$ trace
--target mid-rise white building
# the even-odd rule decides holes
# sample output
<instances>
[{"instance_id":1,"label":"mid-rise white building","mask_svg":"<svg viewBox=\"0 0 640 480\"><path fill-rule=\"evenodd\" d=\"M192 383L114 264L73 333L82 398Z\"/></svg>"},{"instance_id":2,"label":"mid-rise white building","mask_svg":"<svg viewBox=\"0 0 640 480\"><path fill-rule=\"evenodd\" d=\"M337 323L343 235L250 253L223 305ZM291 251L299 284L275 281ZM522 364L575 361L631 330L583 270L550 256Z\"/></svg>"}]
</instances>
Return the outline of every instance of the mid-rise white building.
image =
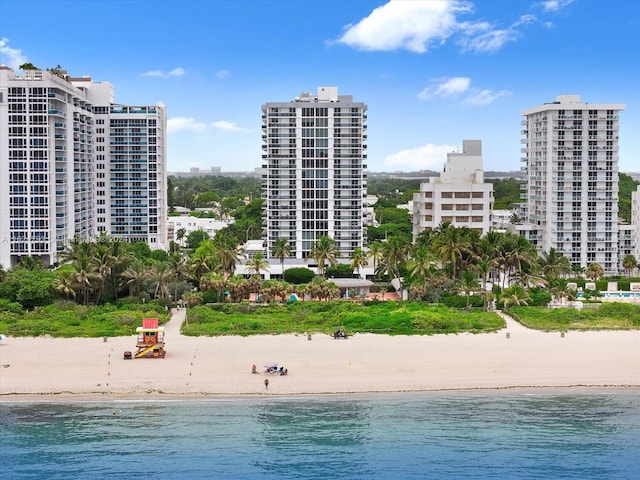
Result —
<instances>
[{"instance_id":1,"label":"mid-rise white building","mask_svg":"<svg viewBox=\"0 0 640 480\"><path fill-rule=\"evenodd\" d=\"M74 237L91 241L100 231L127 241L145 241L154 249L167 247L166 221L165 110L163 104L147 107L126 107L113 104L113 86L105 82L93 82L89 77L71 78L64 72L28 70L17 76L12 69L0 65L0 264L7 269L13 267L22 256L35 256L48 265L57 261L66 243Z\"/></svg>"},{"instance_id":2,"label":"mid-rise white building","mask_svg":"<svg viewBox=\"0 0 640 480\"><path fill-rule=\"evenodd\" d=\"M169 240L179 244L181 246L185 246L188 235L194 231L201 231L206 232L209 238L213 239L218 231L228 226L233 223L233 219L221 220L210 218L203 218L186 215L172 216L167 218L168 236Z\"/></svg>"},{"instance_id":3,"label":"mid-rise white building","mask_svg":"<svg viewBox=\"0 0 640 480\"><path fill-rule=\"evenodd\" d=\"M493 206L493 184L484 182L482 159L482 145L481 140L463 140L462 152L448 153L444 170L439 177L431 177L428 182L421 183L420 192L413 194L413 242L422 231L435 229L442 223L449 223L457 227L467 227L478 232L482 235L491 229L491 214Z\"/></svg>"},{"instance_id":4,"label":"mid-rise white building","mask_svg":"<svg viewBox=\"0 0 640 480\"><path fill-rule=\"evenodd\" d=\"M308 257L315 241L320 237L327 236L335 240L343 257L349 257L356 249L364 246L364 220L366 216L366 153L366 104L352 100L352 95L338 95L338 87L319 87L317 94L303 93L292 101L267 103L262 106L263 156L263 183L265 242L269 256L277 239L285 238L291 246L291 257L301 259Z\"/></svg>"},{"instance_id":5,"label":"mid-rise white building","mask_svg":"<svg viewBox=\"0 0 640 480\"><path fill-rule=\"evenodd\" d=\"M635 234L634 245L634 249L633 253L637 260L640 261L640 184L636 191L632 192L631 213L631 224L634 228Z\"/></svg>"},{"instance_id":6,"label":"mid-rise white building","mask_svg":"<svg viewBox=\"0 0 640 480\"><path fill-rule=\"evenodd\" d=\"M523 159L526 175L526 201L525 220L532 226L538 237L536 242L541 251L548 251L552 247L568 257L572 264L585 268L592 263L599 263L607 274L618 273L619 258L618 247L618 170L619 112L626 107L621 104L592 104L581 101L579 95L559 95L556 101L522 111Z\"/></svg>"}]
</instances>

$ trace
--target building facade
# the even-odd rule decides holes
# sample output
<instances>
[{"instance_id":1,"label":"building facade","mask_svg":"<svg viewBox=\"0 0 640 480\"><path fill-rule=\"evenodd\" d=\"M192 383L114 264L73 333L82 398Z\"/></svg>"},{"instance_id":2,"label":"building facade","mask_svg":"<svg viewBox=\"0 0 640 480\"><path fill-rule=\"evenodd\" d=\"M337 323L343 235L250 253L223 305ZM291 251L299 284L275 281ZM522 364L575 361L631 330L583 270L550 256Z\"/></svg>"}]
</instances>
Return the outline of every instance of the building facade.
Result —
<instances>
[{"instance_id":1,"label":"building facade","mask_svg":"<svg viewBox=\"0 0 640 480\"><path fill-rule=\"evenodd\" d=\"M113 104L113 88L109 83L93 81L88 77L74 79L61 72L29 70L17 75L8 67L0 66L0 224L0 264L5 268L13 268L22 256L32 256L40 259L47 265L57 262L67 242L76 237L82 240L92 240L100 231L127 241L145 241L153 248L166 248L166 229L165 110L161 104L154 107L122 107Z\"/></svg>"},{"instance_id":2,"label":"building facade","mask_svg":"<svg viewBox=\"0 0 640 480\"><path fill-rule=\"evenodd\" d=\"M634 230L634 248L632 253L636 258L636 260L640 261L640 184L635 191L636 192L632 192L631 213L631 224Z\"/></svg>"},{"instance_id":3,"label":"building facade","mask_svg":"<svg viewBox=\"0 0 640 480\"><path fill-rule=\"evenodd\" d=\"M540 250L547 251L552 247L568 257L572 264L585 268L592 263L599 263L607 274L618 273L619 258L618 247L618 170L619 114L626 106L619 104L589 104L581 101L579 95L561 95L553 102L522 111L523 159L526 182L524 197L526 201L525 220L534 228L538 238L534 239Z\"/></svg>"},{"instance_id":4,"label":"building facade","mask_svg":"<svg viewBox=\"0 0 640 480\"><path fill-rule=\"evenodd\" d=\"M491 229L491 215L493 207L493 184L484 182L482 159L482 145L481 140L463 140L462 152L448 153L444 170L439 177L431 177L428 182L421 183L420 192L413 194L413 242L422 231L435 229L442 223L449 223L457 227L467 227L478 232L482 235Z\"/></svg>"},{"instance_id":5,"label":"building facade","mask_svg":"<svg viewBox=\"0 0 640 480\"><path fill-rule=\"evenodd\" d=\"M264 200L263 215L266 248L270 255L278 238L285 238L291 246L291 257L301 259L309 257L314 241L325 235L335 240L343 257L349 257L356 249L364 246L364 221L366 214L366 104L354 101L352 95L338 95L338 87L319 87L317 95L305 93L288 102L272 102L262 105L263 174L262 195Z\"/></svg>"}]
</instances>

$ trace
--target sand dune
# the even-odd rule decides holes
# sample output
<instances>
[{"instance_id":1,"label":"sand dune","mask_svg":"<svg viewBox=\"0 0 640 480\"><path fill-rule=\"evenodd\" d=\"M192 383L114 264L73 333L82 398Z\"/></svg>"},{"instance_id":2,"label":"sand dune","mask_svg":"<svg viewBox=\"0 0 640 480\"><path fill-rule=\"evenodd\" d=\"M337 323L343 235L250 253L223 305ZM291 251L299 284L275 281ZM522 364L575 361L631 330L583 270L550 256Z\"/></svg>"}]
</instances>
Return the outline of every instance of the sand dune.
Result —
<instances>
[{"instance_id":1,"label":"sand dune","mask_svg":"<svg viewBox=\"0 0 640 480\"><path fill-rule=\"evenodd\" d=\"M292 335L237 337L185 337L178 333L185 314L184 310L176 310L166 329L167 358L123 360L123 351L135 350L136 336L99 339L6 338L0 344L0 402L27 399L56 400L265 395L264 379L269 378L268 395L288 395L480 389L567 387L640 387L640 331L600 332L569 332L563 337L558 333L546 333L529 330L508 318L505 330L496 333L424 336L390 336L366 334L355 335L346 340L336 340L327 335ZM263 366L270 361L276 361L290 371L287 376L266 374ZM251 364L257 364L259 374L251 374Z\"/></svg>"}]
</instances>

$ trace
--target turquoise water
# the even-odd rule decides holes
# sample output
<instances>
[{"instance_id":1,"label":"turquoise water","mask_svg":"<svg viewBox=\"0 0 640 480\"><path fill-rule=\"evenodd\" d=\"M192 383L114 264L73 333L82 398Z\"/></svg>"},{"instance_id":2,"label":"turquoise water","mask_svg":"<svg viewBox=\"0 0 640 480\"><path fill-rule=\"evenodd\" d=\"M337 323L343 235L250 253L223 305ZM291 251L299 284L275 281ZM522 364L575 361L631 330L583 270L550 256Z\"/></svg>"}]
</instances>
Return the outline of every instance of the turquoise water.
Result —
<instances>
[{"instance_id":1,"label":"turquoise water","mask_svg":"<svg viewBox=\"0 0 640 480\"><path fill-rule=\"evenodd\" d=\"M640 479L640 391L602 393L444 393L292 398L263 397L254 399L92 402L82 403L0 403L0 479L281 479L430 479L451 478L566 479Z\"/></svg>"}]
</instances>

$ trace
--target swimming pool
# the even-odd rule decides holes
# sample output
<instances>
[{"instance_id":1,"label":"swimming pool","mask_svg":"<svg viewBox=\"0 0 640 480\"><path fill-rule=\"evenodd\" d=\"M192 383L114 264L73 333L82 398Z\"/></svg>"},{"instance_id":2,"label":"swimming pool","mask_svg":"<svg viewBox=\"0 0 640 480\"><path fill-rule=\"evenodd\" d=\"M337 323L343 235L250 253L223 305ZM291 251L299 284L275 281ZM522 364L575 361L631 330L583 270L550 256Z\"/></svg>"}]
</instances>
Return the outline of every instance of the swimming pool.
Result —
<instances>
[{"instance_id":1,"label":"swimming pool","mask_svg":"<svg viewBox=\"0 0 640 480\"><path fill-rule=\"evenodd\" d=\"M636 300L640 301L640 292L616 291L611 292L600 292L598 298L605 300L606 299L612 299L631 300L635 301ZM584 298L584 293L578 293L576 298Z\"/></svg>"}]
</instances>

